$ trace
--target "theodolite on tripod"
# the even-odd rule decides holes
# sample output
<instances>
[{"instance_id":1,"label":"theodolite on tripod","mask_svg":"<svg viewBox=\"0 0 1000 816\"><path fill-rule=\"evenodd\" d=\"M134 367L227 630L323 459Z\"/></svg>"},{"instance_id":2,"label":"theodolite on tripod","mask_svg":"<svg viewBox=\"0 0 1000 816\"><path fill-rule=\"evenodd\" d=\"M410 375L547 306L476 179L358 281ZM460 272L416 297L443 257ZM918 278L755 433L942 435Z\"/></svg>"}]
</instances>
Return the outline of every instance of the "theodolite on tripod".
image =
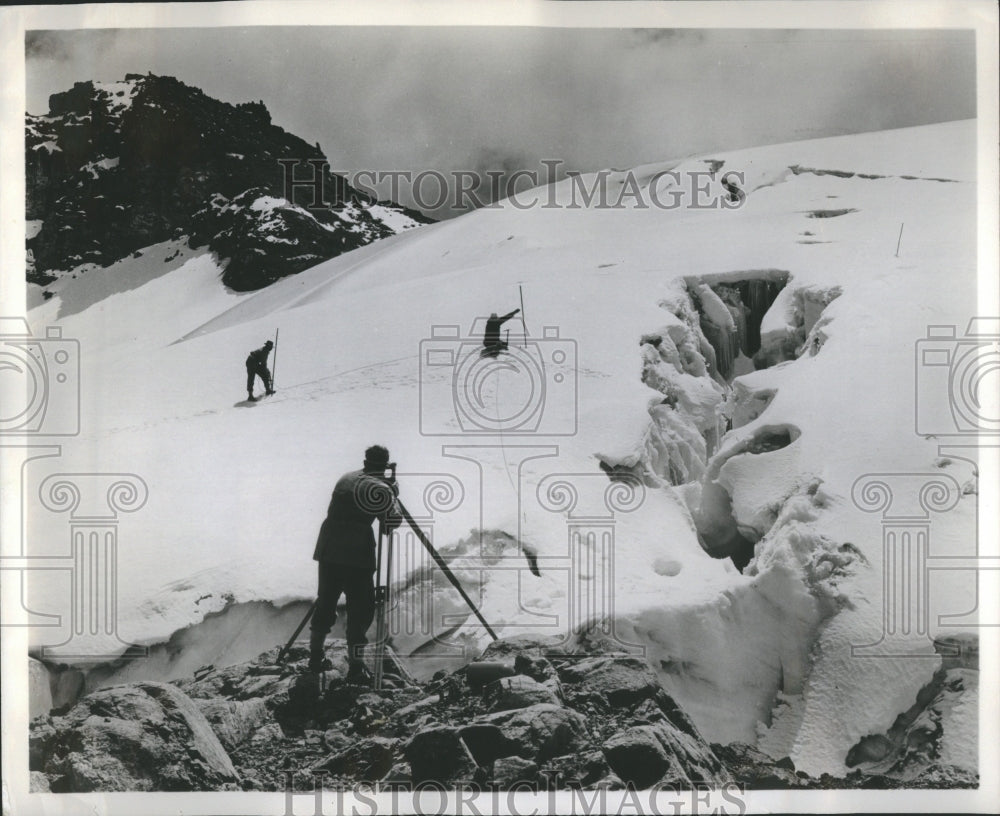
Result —
<instances>
[{"instance_id":1,"label":"theodolite on tripod","mask_svg":"<svg viewBox=\"0 0 1000 816\"><path fill-rule=\"evenodd\" d=\"M388 637L388 613L391 608L393 537L384 520L380 519L376 553L375 590L375 613L376 633L374 647L374 688L381 689L385 675L384 667ZM446 563L414 520L398 496L396 477L396 463L392 462L386 466L386 470L381 478L392 487L396 495L393 515L397 515L408 524L435 562L458 592L493 640L498 639L496 634ZM290 649L314 613L316 606L314 602L292 636L279 653L277 663L283 663ZM405 669L395 660L399 672L405 675Z\"/></svg>"}]
</instances>

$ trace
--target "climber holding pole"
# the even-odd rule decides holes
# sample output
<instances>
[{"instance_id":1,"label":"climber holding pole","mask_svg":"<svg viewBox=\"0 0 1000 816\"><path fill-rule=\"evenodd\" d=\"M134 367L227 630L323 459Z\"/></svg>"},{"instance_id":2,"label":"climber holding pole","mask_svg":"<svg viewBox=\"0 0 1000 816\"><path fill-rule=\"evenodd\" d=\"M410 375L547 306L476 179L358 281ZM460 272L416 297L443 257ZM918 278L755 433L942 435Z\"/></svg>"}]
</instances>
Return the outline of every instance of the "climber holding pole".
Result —
<instances>
[{"instance_id":1,"label":"climber holding pole","mask_svg":"<svg viewBox=\"0 0 1000 816\"><path fill-rule=\"evenodd\" d=\"M508 348L508 343L500 339L500 330L503 323L512 318L521 311L516 309L502 316L498 316L494 311L487 320L484 334L482 356L488 356L495 357Z\"/></svg>"},{"instance_id":2,"label":"climber holding pole","mask_svg":"<svg viewBox=\"0 0 1000 816\"><path fill-rule=\"evenodd\" d=\"M246 386L248 395L247 402L256 402L257 398L253 394L256 378L260 377L265 387L265 396L274 394L272 374L267 367L267 358L275 344L271 340L267 340L261 348L251 351L247 357L245 363L247 378Z\"/></svg>"}]
</instances>

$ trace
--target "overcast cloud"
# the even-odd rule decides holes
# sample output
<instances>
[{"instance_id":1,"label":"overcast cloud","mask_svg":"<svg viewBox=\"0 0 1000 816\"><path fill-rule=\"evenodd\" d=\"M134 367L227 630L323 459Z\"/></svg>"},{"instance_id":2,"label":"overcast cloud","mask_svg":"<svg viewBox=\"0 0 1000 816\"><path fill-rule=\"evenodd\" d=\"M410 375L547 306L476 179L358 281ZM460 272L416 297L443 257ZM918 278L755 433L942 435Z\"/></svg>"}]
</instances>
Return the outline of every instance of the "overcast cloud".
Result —
<instances>
[{"instance_id":1,"label":"overcast cloud","mask_svg":"<svg viewBox=\"0 0 1000 816\"><path fill-rule=\"evenodd\" d=\"M335 171L512 170L523 168L542 173L541 160L561 160L570 171L621 168L703 152L975 117L975 51L972 31L636 30L482 27L289 27L277 28L91 30L30 32L27 39L27 100L30 113L46 113L48 96L84 79L116 80L128 72L172 75L228 103L263 99L277 125L323 147Z\"/></svg>"}]
</instances>

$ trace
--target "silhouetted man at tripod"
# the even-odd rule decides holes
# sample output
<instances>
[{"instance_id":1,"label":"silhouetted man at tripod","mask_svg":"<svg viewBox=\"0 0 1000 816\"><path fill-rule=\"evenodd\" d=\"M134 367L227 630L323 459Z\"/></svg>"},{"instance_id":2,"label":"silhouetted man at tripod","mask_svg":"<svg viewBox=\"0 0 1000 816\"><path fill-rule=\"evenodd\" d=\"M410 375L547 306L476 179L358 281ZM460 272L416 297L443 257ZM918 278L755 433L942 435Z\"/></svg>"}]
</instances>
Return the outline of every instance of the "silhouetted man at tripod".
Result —
<instances>
[{"instance_id":1,"label":"silhouetted man at tripod","mask_svg":"<svg viewBox=\"0 0 1000 816\"><path fill-rule=\"evenodd\" d=\"M504 322L512 318L521 311L517 309L503 316L499 317L494 311L487 320L483 341L484 349L482 353L485 355L497 356L500 352L508 348L508 344L500 340L500 328Z\"/></svg>"},{"instance_id":2,"label":"silhouetted man at tripod","mask_svg":"<svg viewBox=\"0 0 1000 816\"><path fill-rule=\"evenodd\" d=\"M256 377L259 375L264 384L266 395L271 395L275 393L272 388L271 374L267 366L267 358L273 346L272 340L267 340L261 348L251 351L246 360L248 401L256 401L253 392Z\"/></svg>"},{"instance_id":3,"label":"silhouetted man at tripod","mask_svg":"<svg viewBox=\"0 0 1000 816\"><path fill-rule=\"evenodd\" d=\"M396 511L397 485L387 471L395 472L395 463L391 464L388 449L374 444L366 450L363 469L347 473L336 483L325 519L320 530L313 557L318 563L318 597L311 623L309 671L319 672L327 668L324 649L325 639L336 619L336 607L342 593L346 596L347 614L346 632L349 664L347 682L367 683L369 677L363 658L367 630L373 621L375 609L375 591L373 578L376 567L376 541L371 524L377 519L383 521L386 533L398 526L402 519Z\"/></svg>"}]
</instances>

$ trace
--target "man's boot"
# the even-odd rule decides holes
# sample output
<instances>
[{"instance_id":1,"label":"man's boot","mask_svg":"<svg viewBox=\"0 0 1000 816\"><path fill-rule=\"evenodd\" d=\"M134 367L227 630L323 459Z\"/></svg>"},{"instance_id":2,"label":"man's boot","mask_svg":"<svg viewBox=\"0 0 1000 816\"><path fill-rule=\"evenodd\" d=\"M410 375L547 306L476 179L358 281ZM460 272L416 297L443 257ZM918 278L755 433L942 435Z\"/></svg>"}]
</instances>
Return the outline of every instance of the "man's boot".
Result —
<instances>
[{"instance_id":1,"label":"man's boot","mask_svg":"<svg viewBox=\"0 0 1000 816\"><path fill-rule=\"evenodd\" d=\"M354 659L350 659L348 672L345 678L346 683L357 685L370 686L372 682L372 677L362 659L358 658Z\"/></svg>"},{"instance_id":2,"label":"man's boot","mask_svg":"<svg viewBox=\"0 0 1000 816\"><path fill-rule=\"evenodd\" d=\"M308 666L308 671L315 673L320 673L332 668L332 663L325 657L325 644L326 634L312 630L310 637L310 656Z\"/></svg>"},{"instance_id":3,"label":"man's boot","mask_svg":"<svg viewBox=\"0 0 1000 816\"><path fill-rule=\"evenodd\" d=\"M345 682L358 685L372 686L372 677L365 664L363 656L364 654L364 643L359 644L351 644L348 648L348 672L345 678Z\"/></svg>"}]
</instances>

